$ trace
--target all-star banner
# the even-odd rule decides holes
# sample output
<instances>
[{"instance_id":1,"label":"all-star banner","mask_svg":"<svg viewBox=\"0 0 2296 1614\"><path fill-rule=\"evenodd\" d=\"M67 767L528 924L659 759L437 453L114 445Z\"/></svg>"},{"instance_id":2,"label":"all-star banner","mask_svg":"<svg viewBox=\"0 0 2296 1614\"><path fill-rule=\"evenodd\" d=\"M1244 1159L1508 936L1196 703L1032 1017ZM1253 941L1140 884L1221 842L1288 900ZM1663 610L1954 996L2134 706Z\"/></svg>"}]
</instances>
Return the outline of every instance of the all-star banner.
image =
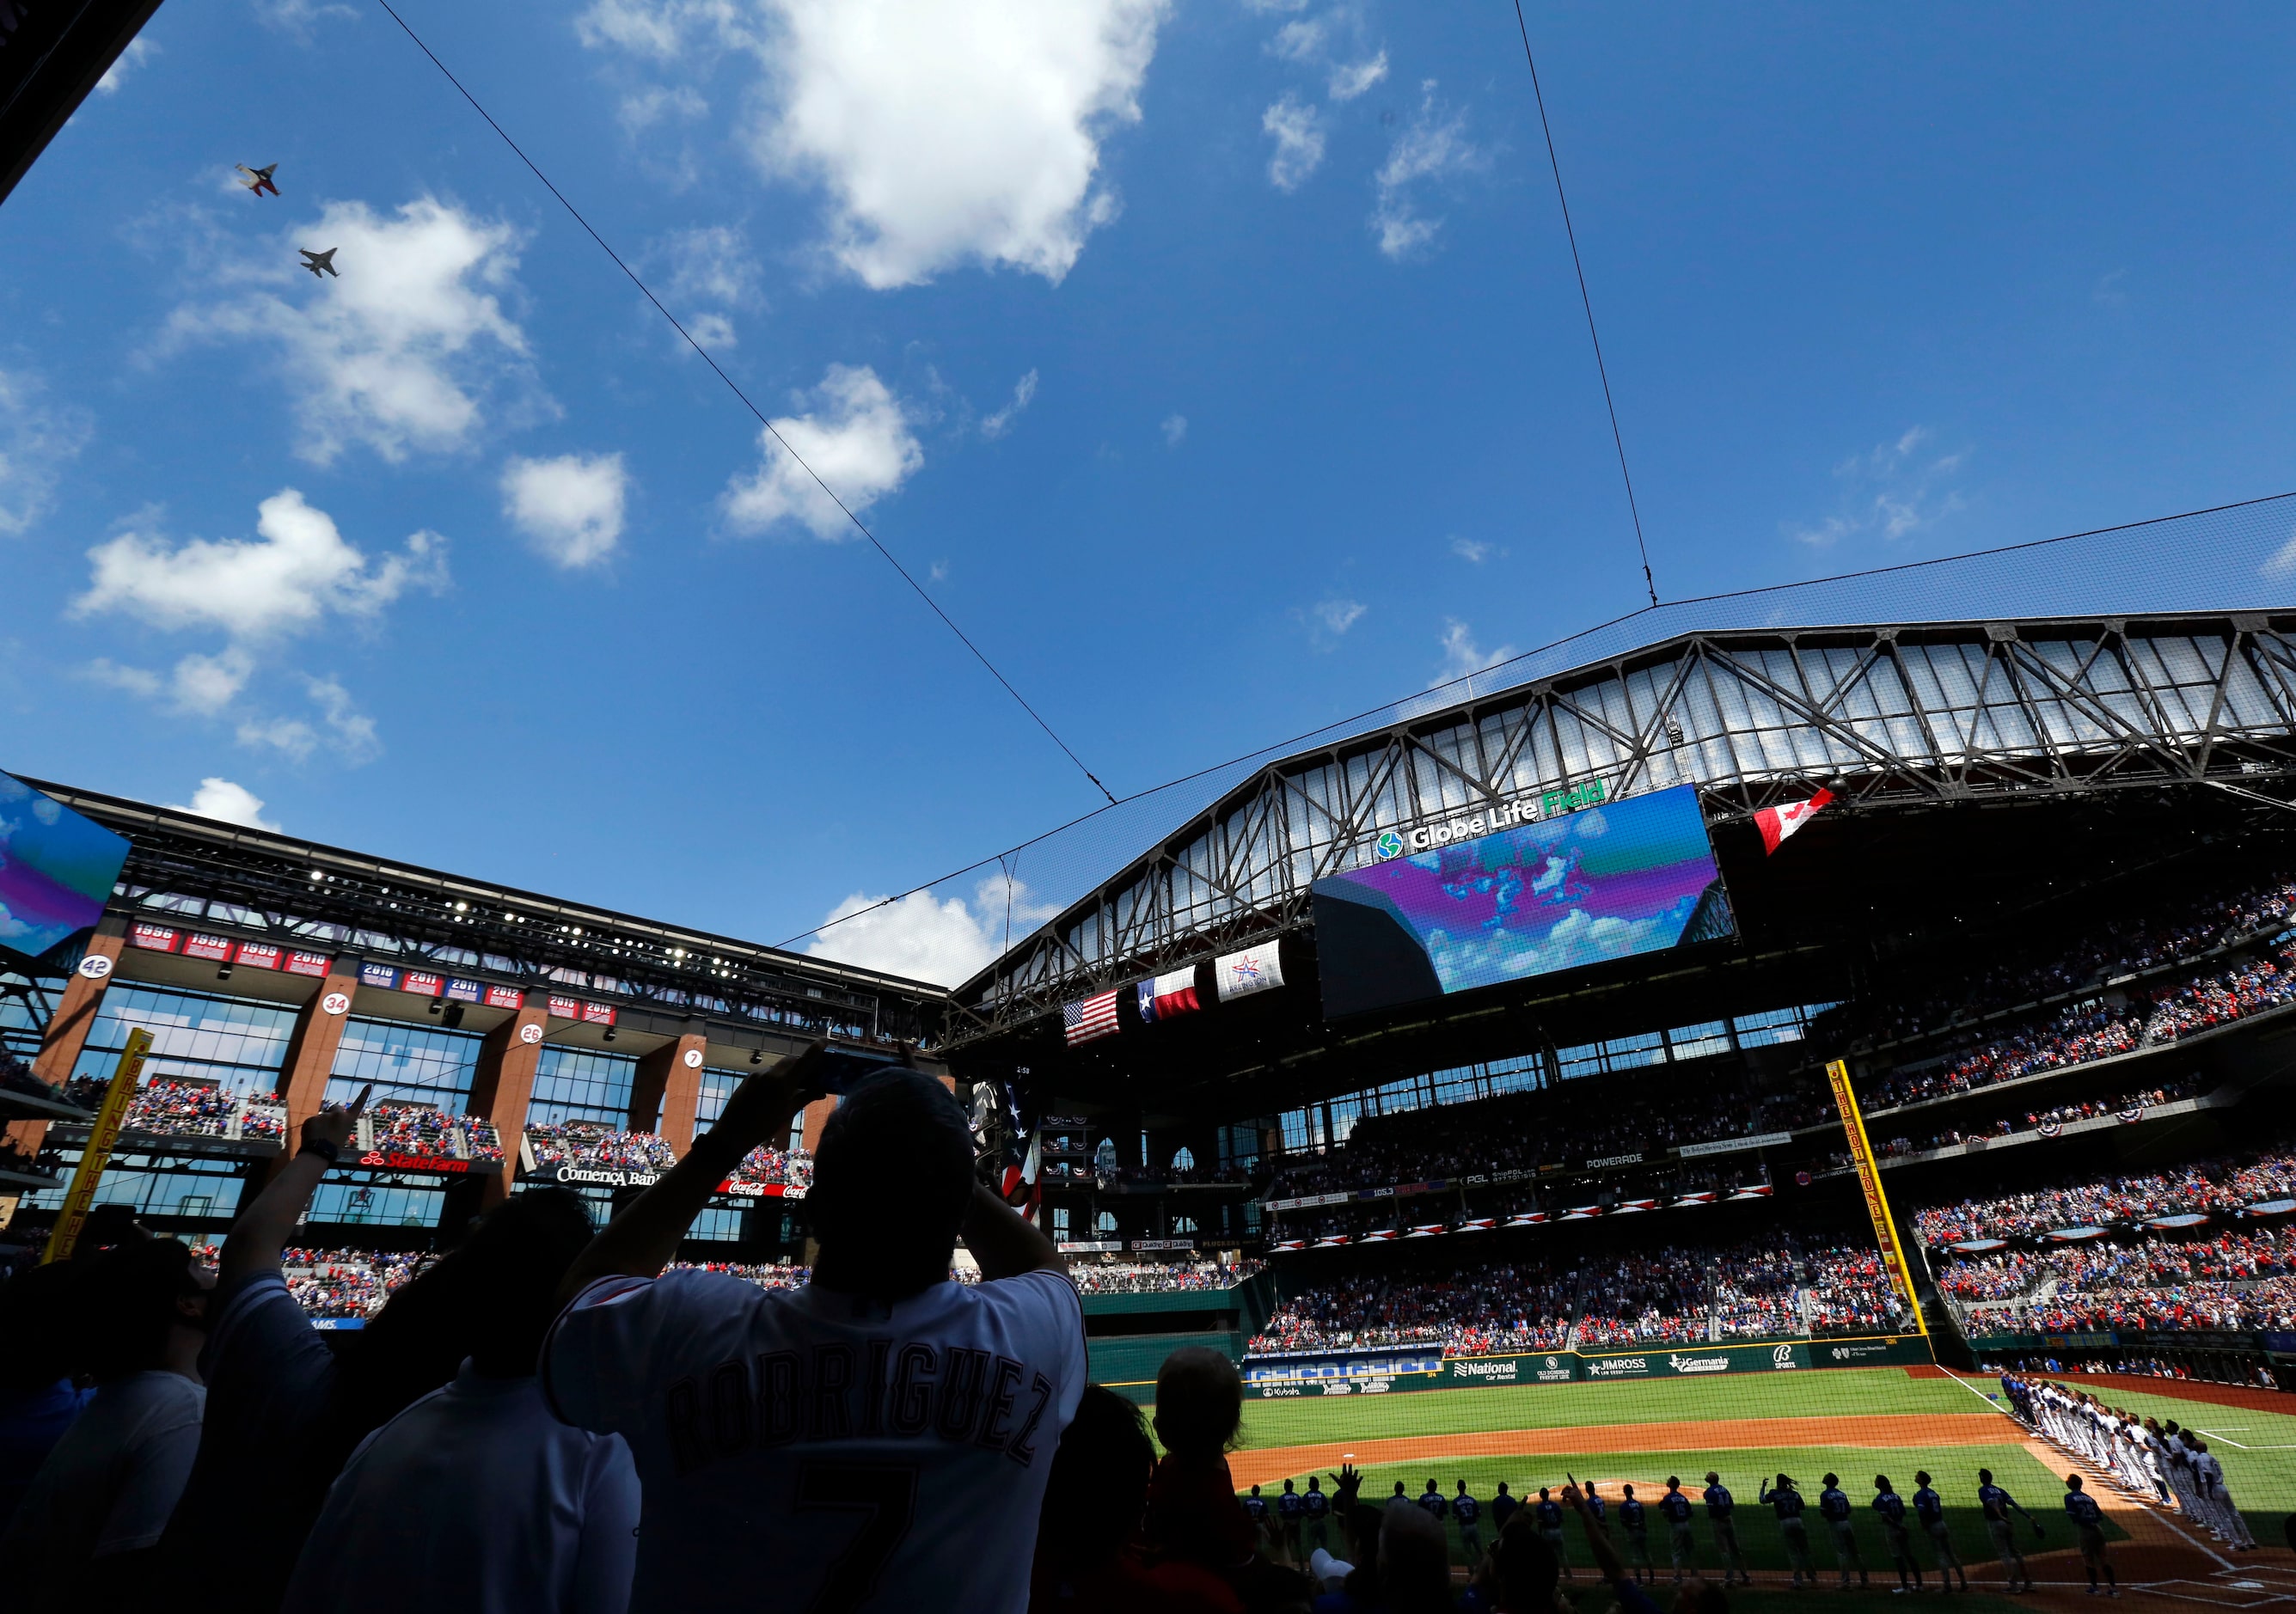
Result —
<instances>
[{"instance_id":1,"label":"all-star banner","mask_svg":"<svg viewBox=\"0 0 2296 1614\"><path fill-rule=\"evenodd\" d=\"M1284 986L1278 946L1273 942L1218 957L1214 965L1218 995L1223 1003Z\"/></svg>"}]
</instances>

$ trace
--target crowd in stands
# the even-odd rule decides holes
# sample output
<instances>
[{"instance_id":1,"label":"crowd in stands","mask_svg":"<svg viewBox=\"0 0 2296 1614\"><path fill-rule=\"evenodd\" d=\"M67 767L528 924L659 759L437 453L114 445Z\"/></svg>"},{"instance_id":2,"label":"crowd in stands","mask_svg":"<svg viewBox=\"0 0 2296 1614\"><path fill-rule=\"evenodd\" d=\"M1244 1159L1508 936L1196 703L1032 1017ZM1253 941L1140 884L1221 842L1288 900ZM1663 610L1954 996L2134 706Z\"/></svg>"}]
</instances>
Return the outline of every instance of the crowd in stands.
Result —
<instances>
[{"instance_id":1,"label":"crowd in stands","mask_svg":"<svg viewBox=\"0 0 2296 1614\"><path fill-rule=\"evenodd\" d=\"M1557 1272L1543 1261L1457 1267L1431 1277L1357 1276L1289 1297L1249 1345L1250 1354L1421 1345L1439 1346L1455 1355L1560 1348L1566 1343L1578 1274Z\"/></svg>"},{"instance_id":2,"label":"crowd in stands","mask_svg":"<svg viewBox=\"0 0 2296 1614\"><path fill-rule=\"evenodd\" d=\"M2030 1108L1997 1116L1990 1124L1968 1128L1945 1128L1919 1142L1909 1136L1893 1137L1878 1151L1885 1158L2003 1137L2082 1120L2119 1115L2137 1110L2148 1110L2194 1095L2198 1087L2193 1081L2179 1081L2122 1094L2115 1097L2080 1100L2045 1108Z\"/></svg>"},{"instance_id":3,"label":"crowd in stands","mask_svg":"<svg viewBox=\"0 0 2296 1614\"><path fill-rule=\"evenodd\" d=\"M1536 1168L1542 1164L1576 1162L1815 1125L1829 1117L1831 1099L1815 1088L1758 1096L1719 1077L1691 1086L1664 1067L1654 1067L1647 1085L1628 1075L1578 1078L1557 1088L1459 1102L1357 1121L1346 1141L1319 1154L1286 1157L1273 1173L1265 1198L1279 1200L1409 1183Z\"/></svg>"},{"instance_id":4,"label":"crowd in stands","mask_svg":"<svg viewBox=\"0 0 2296 1614\"><path fill-rule=\"evenodd\" d=\"M2282 1327L2296 1298L2296 1238L2285 1228L2224 1231L2209 1237L2182 1240L2155 1235L2127 1241L2112 1239L1955 1257L1938 1269L1938 1284L1973 1332Z\"/></svg>"},{"instance_id":5,"label":"crowd in stands","mask_svg":"<svg viewBox=\"0 0 2296 1614\"><path fill-rule=\"evenodd\" d=\"M1228 1290L1263 1269L1265 1262L1246 1258L1234 1266L1206 1261L1160 1263L1119 1262L1089 1265L1073 1262L1069 1274L1080 1293L1178 1292Z\"/></svg>"},{"instance_id":6,"label":"crowd in stands","mask_svg":"<svg viewBox=\"0 0 2296 1614\"><path fill-rule=\"evenodd\" d=\"M730 1176L728 1181L737 1186L748 1184L807 1188L811 1184L812 1158L804 1148L783 1149L763 1144L750 1152Z\"/></svg>"},{"instance_id":7,"label":"crowd in stands","mask_svg":"<svg viewBox=\"0 0 2296 1614\"><path fill-rule=\"evenodd\" d=\"M764 1290L790 1290L802 1287L811 1281L811 1268L801 1265L673 1261L664 1271L701 1271L723 1274L739 1277Z\"/></svg>"},{"instance_id":8,"label":"crowd in stands","mask_svg":"<svg viewBox=\"0 0 2296 1614\"><path fill-rule=\"evenodd\" d=\"M289 1293L310 1317L327 1319L364 1319L380 1310L390 1295L428 1264L428 1258L414 1254L347 1249L322 1249L291 1247L282 1251L283 1273Z\"/></svg>"},{"instance_id":9,"label":"crowd in stands","mask_svg":"<svg viewBox=\"0 0 2296 1614\"><path fill-rule=\"evenodd\" d=\"M1578 1338L1582 1346L1686 1342L1706 1340L1709 1331L1707 1259L1702 1252L1666 1249L1653 1255L1633 1255L1588 1265L1583 1271Z\"/></svg>"},{"instance_id":10,"label":"crowd in stands","mask_svg":"<svg viewBox=\"0 0 2296 1614\"><path fill-rule=\"evenodd\" d=\"M1936 1067L1886 1077L1873 1089L1872 1112L2163 1045L2212 1027L2296 1002L2296 941L2288 941L2259 957L2216 968L2156 992L2131 995L2119 1008L2099 998L2061 1009L2037 1025L1999 1035L1958 1051Z\"/></svg>"},{"instance_id":11,"label":"crowd in stands","mask_svg":"<svg viewBox=\"0 0 2296 1614\"><path fill-rule=\"evenodd\" d=\"M1788 1233L1783 1244L1750 1244L1712 1252L1710 1266L1714 1275L1713 1314L1718 1338L1765 1338L1799 1332L1801 1327L1799 1282L1800 1260Z\"/></svg>"},{"instance_id":12,"label":"crowd in stands","mask_svg":"<svg viewBox=\"0 0 2296 1614\"><path fill-rule=\"evenodd\" d=\"M1809 1279L1808 1317L1813 1336L1874 1333L1897 1331L1911 1327L1911 1318L1902 1297L1888 1275L1879 1254L1873 1247L1834 1246L1816 1250L1807 1258Z\"/></svg>"},{"instance_id":13,"label":"crowd in stands","mask_svg":"<svg viewBox=\"0 0 2296 1614\"><path fill-rule=\"evenodd\" d=\"M1972 1019L2191 958L2229 942L2271 936L2296 916L2296 881L2276 877L2257 882L2243 882L2179 904L2176 912L2159 915L2114 915L2082 929L2082 938L2070 948L2057 947L2044 956L1985 963L1865 1011L1867 1028L1878 1040L1893 1042L1934 1031L1958 1019Z\"/></svg>"},{"instance_id":14,"label":"crowd in stands","mask_svg":"<svg viewBox=\"0 0 2296 1614\"><path fill-rule=\"evenodd\" d=\"M2296 1195L2296 1153L2282 1150L2239 1165L2222 1157L2170 1169L2066 1184L1915 1211L1915 1226L1920 1237L1931 1246L1990 1238L2018 1238L2081 1226L2112 1226L2177 1215L2235 1216L2251 1205Z\"/></svg>"},{"instance_id":15,"label":"crowd in stands","mask_svg":"<svg viewBox=\"0 0 2296 1614\"><path fill-rule=\"evenodd\" d=\"M215 1083L153 1077L139 1087L122 1124L125 1130L168 1135L279 1139L284 1133L284 1101L275 1092L251 1093L226 1088ZM85 1077L67 1083L63 1101L94 1110L102 1102L109 1082L104 1077Z\"/></svg>"},{"instance_id":16,"label":"crowd in stands","mask_svg":"<svg viewBox=\"0 0 2296 1614\"><path fill-rule=\"evenodd\" d=\"M525 1134L537 1167L543 1170L562 1164L642 1172L661 1172L672 1167L676 1157L668 1143L655 1133L618 1129L602 1122L576 1120L529 1126Z\"/></svg>"}]
</instances>

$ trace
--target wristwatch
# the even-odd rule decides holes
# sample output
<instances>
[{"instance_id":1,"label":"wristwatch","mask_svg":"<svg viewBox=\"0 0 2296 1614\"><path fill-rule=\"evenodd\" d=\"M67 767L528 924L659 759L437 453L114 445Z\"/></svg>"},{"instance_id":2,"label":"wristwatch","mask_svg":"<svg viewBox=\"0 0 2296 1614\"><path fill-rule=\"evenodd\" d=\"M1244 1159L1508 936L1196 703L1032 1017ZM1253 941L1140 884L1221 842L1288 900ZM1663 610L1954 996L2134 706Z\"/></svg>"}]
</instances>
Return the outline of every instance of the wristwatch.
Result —
<instances>
[{"instance_id":1,"label":"wristwatch","mask_svg":"<svg viewBox=\"0 0 2296 1614\"><path fill-rule=\"evenodd\" d=\"M339 1146L325 1138L308 1138L303 1141L299 1152L316 1154L324 1159L331 1167L339 1161L340 1151Z\"/></svg>"}]
</instances>

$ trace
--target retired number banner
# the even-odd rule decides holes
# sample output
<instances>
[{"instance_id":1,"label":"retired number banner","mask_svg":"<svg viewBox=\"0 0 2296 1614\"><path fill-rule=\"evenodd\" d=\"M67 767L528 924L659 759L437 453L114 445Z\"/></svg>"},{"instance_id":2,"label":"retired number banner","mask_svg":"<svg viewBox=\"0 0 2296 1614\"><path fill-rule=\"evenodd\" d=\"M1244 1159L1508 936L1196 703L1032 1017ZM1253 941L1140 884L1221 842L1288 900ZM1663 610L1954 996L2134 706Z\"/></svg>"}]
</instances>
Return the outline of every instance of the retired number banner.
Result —
<instances>
[{"instance_id":1,"label":"retired number banner","mask_svg":"<svg viewBox=\"0 0 2296 1614\"><path fill-rule=\"evenodd\" d=\"M1838 1060L1829 1062L1826 1070L1885 1269L1909 1309L1921 1333L1926 1339L1927 1330L1898 1238L1845 1061Z\"/></svg>"}]
</instances>

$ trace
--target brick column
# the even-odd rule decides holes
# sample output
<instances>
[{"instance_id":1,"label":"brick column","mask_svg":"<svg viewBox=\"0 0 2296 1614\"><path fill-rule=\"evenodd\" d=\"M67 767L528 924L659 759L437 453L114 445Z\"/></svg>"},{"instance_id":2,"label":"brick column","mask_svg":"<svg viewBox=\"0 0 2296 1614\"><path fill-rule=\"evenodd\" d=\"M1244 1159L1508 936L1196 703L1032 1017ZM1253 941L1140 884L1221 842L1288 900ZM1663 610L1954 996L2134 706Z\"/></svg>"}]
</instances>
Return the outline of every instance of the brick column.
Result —
<instances>
[{"instance_id":1,"label":"brick column","mask_svg":"<svg viewBox=\"0 0 2296 1614\"><path fill-rule=\"evenodd\" d=\"M292 1156L299 1143L301 1125L324 1109L325 1091L345 1030L348 1012L357 989L358 960L338 957L297 1017L280 1078L280 1091L286 1108L286 1134L280 1162Z\"/></svg>"},{"instance_id":2,"label":"brick column","mask_svg":"<svg viewBox=\"0 0 2296 1614\"><path fill-rule=\"evenodd\" d=\"M58 1087L68 1079L86 1041L124 945L125 922L106 914L90 939L81 965L68 977L55 1012L44 1032L42 1045L32 1064L33 1072ZM37 1155L50 1123L40 1118L9 1122L4 1132L11 1142ZM99 966L86 965L87 958L105 961Z\"/></svg>"},{"instance_id":3,"label":"brick column","mask_svg":"<svg viewBox=\"0 0 2296 1614\"><path fill-rule=\"evenodd\" d=\"M483 1201L489 1208L505 1199L518 1164L525 1125L548 1018L545 995L530 993L526 1006L483 1037L469 1102L471 1113L492 1123L504 1155L503 1174L488 1181Z\"/></svg>"},{"instance_id":4,"label":"brick column","mask_svg":"<svg viewBox=\"0 0 2296 1614\"><path fill-rule=\"evenodd\" d=\"M680 1157L692 1146L708 1038L698 1028L691 1028L677 1038L638 1060L632 1086L627 1127L631 1131L658 1131Z\"/></svg>"},{"instance_id":5,"label":"brick column","mask_svg":"<svg viewBox=\"0 0 2296 1614\"><path fill-rule=\"evenodd\" d=\"M816 1149L824 1127L837 1107L838 1100L834 1097L826 1097L807 1104L801 1112L803 1120L802 1146L809 1151Z\"/></svg>"}]
</instances>

